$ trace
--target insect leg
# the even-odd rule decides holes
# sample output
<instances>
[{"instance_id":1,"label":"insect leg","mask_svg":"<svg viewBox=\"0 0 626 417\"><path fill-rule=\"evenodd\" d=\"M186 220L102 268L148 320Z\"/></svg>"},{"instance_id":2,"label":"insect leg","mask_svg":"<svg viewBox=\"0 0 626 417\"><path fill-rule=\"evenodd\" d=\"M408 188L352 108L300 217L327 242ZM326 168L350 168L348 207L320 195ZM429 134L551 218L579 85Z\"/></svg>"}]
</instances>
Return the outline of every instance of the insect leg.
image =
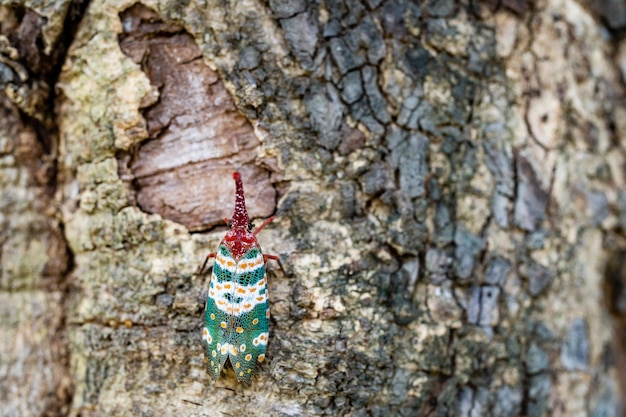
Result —
<instances>
[{"instance_id":1,"label":"insect leg","mask_svg":"<svg viewBox=\"0 0 626 417\"><path fill-rule=\"evenodd\" d=\"M272 221L274 220L276 216L272 216L268 218L252 233L256 236L265 226L266 226Z\"/></svg>"},{"instance_id":2,"label":"insect leg","mask_svg":"<svg viewBox=\"0 0 626 417\"><path fill-rule=\"evenodd\" d=\"M206 258L201 267L198 271L197 274L200 275L203 273L207 264L209 259L211 258L215 258L216 254L217 253L209 253Z\"/></svg>"},{"instance_id":3,"label":"insect leg","mask_svg":"<svg viewBox=\"0 0 626 417\"><path fill-rule=\"evenodd\" d=\"M265 263L267 263L268 260L273 260L277 262L282 272L286 277L287 275L287 273L286 273L281 261L279 257L275 255L268 255L264 254L263 257Z\"/></svg>"}]
</instances>

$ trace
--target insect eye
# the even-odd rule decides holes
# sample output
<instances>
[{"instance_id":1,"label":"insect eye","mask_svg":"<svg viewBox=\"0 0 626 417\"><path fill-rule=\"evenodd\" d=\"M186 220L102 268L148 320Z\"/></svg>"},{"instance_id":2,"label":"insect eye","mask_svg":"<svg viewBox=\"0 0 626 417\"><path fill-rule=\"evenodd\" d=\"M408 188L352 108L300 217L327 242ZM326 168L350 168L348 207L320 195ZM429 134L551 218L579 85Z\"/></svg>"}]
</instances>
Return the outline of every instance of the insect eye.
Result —
<instances>
[{"instance_id":1,"label":"insect eye","mask_svg":"<svg viewBox=\"0 0 626 417\"><path fill-rule=\"evenodd\" d=\"M251 232L255 226L254 225L251 221L249 221L248 226L248 231Z\"/></svg>"}]
</instances>

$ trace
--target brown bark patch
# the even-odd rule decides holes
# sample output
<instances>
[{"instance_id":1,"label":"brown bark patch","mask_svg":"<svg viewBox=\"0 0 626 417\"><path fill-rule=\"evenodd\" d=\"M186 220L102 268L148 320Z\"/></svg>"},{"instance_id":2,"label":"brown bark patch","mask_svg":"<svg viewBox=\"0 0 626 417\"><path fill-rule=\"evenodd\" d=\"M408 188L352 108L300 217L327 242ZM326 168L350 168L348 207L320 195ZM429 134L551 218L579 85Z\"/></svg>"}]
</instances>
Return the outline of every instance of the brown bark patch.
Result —
<instances>
[{"instance_id":1,"label":"brown bark patch","mask_svg":"<svg viewBox=\"0 0 626 417\"><path fill-rule=\"evenodd\" d=\"M123 52L141 67L148 77L155 90L144 102L143 114L147 123L149 138L130 159L129 166L133 176L137 202L143 210L183 224L190 230L200 230L221 223L223 218L231 213L234 203L234 186L231 178L234 170L240 170L244 179L250 217L266 217L274 213L276 193L269 181L269 173L253 164L260 143L247 119L239 113L218 74L205 64L201 52L193 39L182 27L162 21L155 12L138 3L120 13L124 32L120 37L120 46Z\"/></svg>"}]
</instances>

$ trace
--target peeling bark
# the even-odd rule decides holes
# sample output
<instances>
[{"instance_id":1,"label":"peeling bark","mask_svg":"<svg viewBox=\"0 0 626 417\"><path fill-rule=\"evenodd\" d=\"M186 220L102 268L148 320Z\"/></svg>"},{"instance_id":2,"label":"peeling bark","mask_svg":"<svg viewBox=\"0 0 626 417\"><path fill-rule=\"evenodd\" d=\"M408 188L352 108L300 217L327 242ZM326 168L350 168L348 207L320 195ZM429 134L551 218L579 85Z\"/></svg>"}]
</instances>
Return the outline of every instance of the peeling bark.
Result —
<instances>
[{"instance_id":1,"label":"peeling bark","mask_svg":"<svg viewBox=\"0 0 626 417\"><path fill-rule=\"evenodd\" d=\"M124 29L120 37L120 47L148 76L154 91L145 96L142 105L149 141L142 143L136 151L123 152L124 162L130 171L126 177L131 178L138 207L149 213L158 213L165 218L179 223L194 231L221 224L224 217L224 197L232 194L232 184L228 180L232 171L244 167L241 173L251 180L245 184L252 217L268 217L274 212L276 196L275 191L269 182L269 173L257 167L245 167L252 164L260 144L250 123L238 111L218 75L203 62L201 53L193 39L181 26L163 23L156 12L136 4L119 15Z\"/></svg>"}]
</instances>

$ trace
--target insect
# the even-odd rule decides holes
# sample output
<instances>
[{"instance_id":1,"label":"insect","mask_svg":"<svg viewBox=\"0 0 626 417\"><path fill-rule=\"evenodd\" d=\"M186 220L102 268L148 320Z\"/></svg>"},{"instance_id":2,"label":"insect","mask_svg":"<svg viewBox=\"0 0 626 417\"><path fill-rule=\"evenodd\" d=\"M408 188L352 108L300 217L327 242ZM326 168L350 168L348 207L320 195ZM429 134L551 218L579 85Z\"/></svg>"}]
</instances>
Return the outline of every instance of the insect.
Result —
<instances>
[{"instance_id":1,"label":"insect","mask_svg":"<svg viewBox=\"0 0 626 417\"><path fill-rule=\"evenodd\" d=\"M209 286L202 337L208 361L207 365L209 373L217 380L227 359L230 361L238 381L250 385L256 363L264 361L268 340L270 315L265 267L268 260L276 260L285 274L280 258L274 255L264 255L256 238L257 234L276 217L267 218L256 230L252 231L254 225L250 222L246 208L241 174L233 172L236 188L235 208L232 218L228 223L230 228L219 245L217 252L208 254L199 272L203 273L210 258L215 258Z\"/></svg>"}]
</instances>

